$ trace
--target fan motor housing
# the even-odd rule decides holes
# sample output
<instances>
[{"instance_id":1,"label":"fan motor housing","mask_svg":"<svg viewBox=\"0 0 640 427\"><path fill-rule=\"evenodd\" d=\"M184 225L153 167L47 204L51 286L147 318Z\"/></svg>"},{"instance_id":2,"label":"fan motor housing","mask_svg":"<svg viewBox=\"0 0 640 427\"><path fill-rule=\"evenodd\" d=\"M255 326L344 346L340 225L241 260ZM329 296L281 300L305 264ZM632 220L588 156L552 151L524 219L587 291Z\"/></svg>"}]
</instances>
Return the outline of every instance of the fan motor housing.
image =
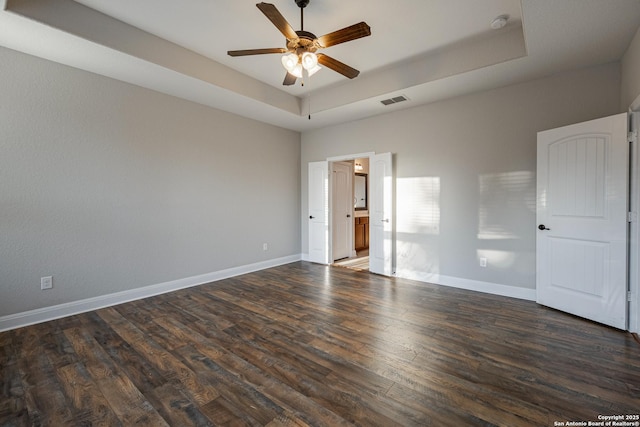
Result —
<instances>
[{"instance_id":1,"label":"fan motor housing","mask_svg":"<svg viewBox=\"0 0 640 427\"><path fill-rule=\"evenodd\" d=\"M287 48L291 51L295 51L298 49L302 49L305 51L315 52L319 48L316 43L317 37L313 33L305 31L300 30L295 32L299 38L291 40L287 40Z\"/></svg>"}]
</instances>

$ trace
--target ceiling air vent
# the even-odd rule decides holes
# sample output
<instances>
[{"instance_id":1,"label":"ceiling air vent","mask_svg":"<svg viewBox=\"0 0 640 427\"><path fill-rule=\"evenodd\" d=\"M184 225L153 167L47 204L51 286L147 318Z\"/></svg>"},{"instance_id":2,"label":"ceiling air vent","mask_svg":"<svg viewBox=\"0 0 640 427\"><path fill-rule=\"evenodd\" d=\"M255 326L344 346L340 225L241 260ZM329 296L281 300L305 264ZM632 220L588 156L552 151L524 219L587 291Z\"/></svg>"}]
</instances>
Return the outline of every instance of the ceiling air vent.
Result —
<instances>
[{"instance_id":1,"label":"ceiling air vent","mask_svg":"<svg viewBox=\"0 0 640 427\"><path fill-rule=\"evenodd\" d=\"M386 106L401 102L406 101L409 99L403 95L401 95L399 96L387 99L380 101L382 104Z\"/></svg>"}]
</instances>

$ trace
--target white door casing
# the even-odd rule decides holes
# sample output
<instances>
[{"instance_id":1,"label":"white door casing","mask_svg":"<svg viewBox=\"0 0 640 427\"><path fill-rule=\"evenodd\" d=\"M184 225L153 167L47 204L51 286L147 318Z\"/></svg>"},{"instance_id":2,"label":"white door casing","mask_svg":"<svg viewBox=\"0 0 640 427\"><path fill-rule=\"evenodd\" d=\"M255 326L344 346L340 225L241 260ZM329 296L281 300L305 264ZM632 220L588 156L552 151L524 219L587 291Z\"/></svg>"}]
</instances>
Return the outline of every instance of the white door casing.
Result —
<instances>
[{"instance_id":1,"label":"white door casing","mask_svg":"<svg viewBox=\"0 0 640 427\"><path fill-rule=\"evenodd\" d=\"M630 151L630 203L629 210L633 212L629 227L629 289L631 293L629 308L628 331L640 334L640 226L638 214L640 210L640 157L638 151L638 133L640 114L637 110L633 110L629 116L631 136L629 147Z\"/></svg>"},{"instance_id":2,"label":"white door casing","mask_svg":"<svg viewBox=\"0 0 640 427\"><path fill-rule=\"evenodd\" d=\"M393 247L392 243L393 221L392 213L393 205L393 169L391 152L374 155L370 159L370 183L371 187L370 216L370 239L369 262L371 272L389 276L393 274Z\"/></svg>"},{"instance_id":3,"label":"white door casing","mask_svg":"<svg viewBox=\"0 0 640 427\"><path fill-rule=\"evenodd\" d=\"M621 329L627 328L627 247L628 169L627 118L626 113L538 133L537 172L537 302L544 305Z\"/></svg>"},{"instance_id":4,"label":"white door casing","mask_svg":"<svg viewBox=\"0 0 640 427\"><path fill-rule=\"evenodd\" d=\"M332 251L331 260L337 260L351 256L353 247L352 240L353 228L352 224L353 200L352 194L353 190L352 184L353 170L352 164L343 162L334 162L332 165L332 196L331 213L332 220L331 224L332 236L331 247Z\"/></svg>"},{"instance_id":5,"label":"white door casing","mask_svg":"<svg viewBox=\"0 0 640 427\"><path fill-rule=\"evenodd\" d=\"M319 162L310 162L308 173L308 205L309 213L308 217L309 225L308 227L309 261L328 265L329 260L328 193L329 193L328 174L328 161L321 161Z\"/></svg>"}]
</instances>

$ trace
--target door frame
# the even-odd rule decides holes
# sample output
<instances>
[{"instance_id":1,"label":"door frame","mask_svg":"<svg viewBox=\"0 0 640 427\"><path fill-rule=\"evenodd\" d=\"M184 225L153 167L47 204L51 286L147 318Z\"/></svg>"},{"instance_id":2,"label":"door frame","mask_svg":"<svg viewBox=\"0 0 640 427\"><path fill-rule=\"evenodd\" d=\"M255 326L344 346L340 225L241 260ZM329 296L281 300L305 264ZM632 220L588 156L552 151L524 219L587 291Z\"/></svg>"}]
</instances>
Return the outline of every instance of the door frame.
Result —
<instances>
[{"instance_id":1,"label":"door frame","mask_svg":"<svg viewBox=\"0 0 640 427\"><path fill-rule=\"evenodd\" d=\"M640 132L640 95L631 105L628 112L629 120L629 140L630 144L629 149L629 208L630 216L629 226L628 271L628 290L631 296L628 300L628 331L635 333L640 333L640 217L640 148L638 144L638 135ZM631 137L635 134L635 138Z\"/></svg>"}]
</instances>

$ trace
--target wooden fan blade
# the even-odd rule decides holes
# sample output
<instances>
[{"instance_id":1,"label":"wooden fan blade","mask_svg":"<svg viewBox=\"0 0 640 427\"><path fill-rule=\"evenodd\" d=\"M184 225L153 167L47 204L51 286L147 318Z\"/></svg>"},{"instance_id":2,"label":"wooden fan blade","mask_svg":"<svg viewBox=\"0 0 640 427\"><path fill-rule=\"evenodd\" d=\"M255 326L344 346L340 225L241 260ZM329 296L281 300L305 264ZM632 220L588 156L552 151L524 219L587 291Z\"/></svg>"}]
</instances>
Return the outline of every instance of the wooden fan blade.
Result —
<instances>
[{"instance_id":1,"label":"wooden fan blade","mask_svg":"<svg viewBox=\"0 0 640 427\"><path fill-rule=\"evenodd\" d=\"M256 49L240 50L228 51L227 54L233 57L242 56L255 55L268 54L283 53L287 52L287 49L281 48L267 48L265 49Z\"/></svg>"},{"instance_id":2,"label":"wooden fan blade","mask_svg":"<svg viewBox=\"0 0 640 427\"><path fill-rule=\"evenodd\" d=\"M235 50L231 50L227 51L227 55L232 56L236 56L259 55L264 55L268 53L286 53L287 49L280 47L275 47L267 49L257 49Z\"/></svg>"},{"instance_id":3,"label":"wooden fan blade","mask_svg":"<svg viewBox=\"0 0 640 427\"><path fill-rule=\"evenodd\" d=\"M291 26L274 5L269 3L262 2L255 5L263 12L263 13L278 29L285 37L289 40L297 39L298 37L295 31Z\"/></svg>"},{"instance_id":4,"label":"wooden fan blade","mask_svg":"<svg viewBox=\"0 0 640 427\"><path fill-rule=\"evenodd\" d=\"M322 36L317 39L319 43L322 47L328 47L353 40L371 35L371 29L364 21Z\"/></svg>"},{"instance_id":5,"label":"wooden fan blade","mask_svg":"<svg viewBox=\"0 0 640 427\"><path fill-rule=\"evenodd\" d=\"M297 77L287 72L285 78L283 82L283 85L287 86L294 85L296 81Z\"/></svg>"},{"instance_id":6,"label":"wooden fan blade","mask_svg":"<svg viewBox=\"0 0 640 427\"><path fill-rule=\"evenodd\" d=\"M361 72L331 57L321 53L317 54L319 63L351 79L356 78L359 74Z\"/></svg>"}]
</instances>

